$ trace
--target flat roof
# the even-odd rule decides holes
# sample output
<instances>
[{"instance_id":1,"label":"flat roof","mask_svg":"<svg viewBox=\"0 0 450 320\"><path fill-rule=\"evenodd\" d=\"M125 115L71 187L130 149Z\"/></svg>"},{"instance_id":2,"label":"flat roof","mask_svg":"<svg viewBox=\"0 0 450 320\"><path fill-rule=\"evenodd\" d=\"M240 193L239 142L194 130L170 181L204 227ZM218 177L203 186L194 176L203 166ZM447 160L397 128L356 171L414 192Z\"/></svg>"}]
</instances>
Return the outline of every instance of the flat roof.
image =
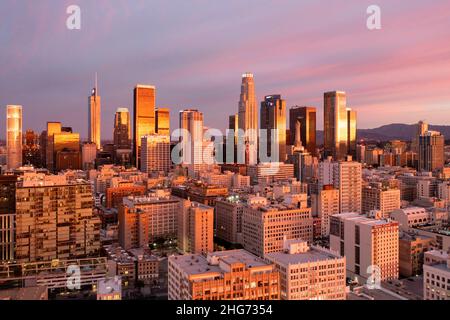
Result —
<instances>
[{"instance_id":1,"label":"flat roof","mask_svg":"<svg viewBox=\"0 0 450 320\"><path fill-rule=\"evenodd\" d=\"M171 261L181 267L188 275L194 275L212 273L224 273L225 271L218 265L214 265L209 263L207 258L199 254L186 254L188 255L174 256L170 258ZM260 267L272 265L246 251L241 249L242 250L233 250L211 253L208 257L216 257L228 264L237 263L241 263L245 264L246 268Z\"/></svg>"},{"instance_id":2,"label":"flat roof","mask_svg":"<svg viewBox=\"0 0 450 320\"><path fill-rule=\"evenodd\" d=\"M291 254L283 252L278 252L266 254L266 257L277 262L277 263L285 265L294 264L301 264L311 262L315 262L331 260L342 259L339 255L324 251L314 248L310 248L310 250L304 253L299 253Z\"/></svg>"}]
</instances>

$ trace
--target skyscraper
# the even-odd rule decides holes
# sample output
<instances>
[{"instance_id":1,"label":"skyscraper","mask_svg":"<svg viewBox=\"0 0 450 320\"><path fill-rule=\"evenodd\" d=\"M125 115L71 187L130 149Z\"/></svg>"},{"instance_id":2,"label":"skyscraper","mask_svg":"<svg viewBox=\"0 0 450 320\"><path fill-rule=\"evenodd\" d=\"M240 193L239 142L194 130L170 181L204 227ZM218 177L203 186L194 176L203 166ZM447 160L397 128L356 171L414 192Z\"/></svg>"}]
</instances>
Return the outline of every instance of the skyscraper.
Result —
<instances>
[{"instance_id":1,"label":"skyscraper","mask_svg":"<svg viewBox=\"0 0 450 320\"><path fill-rule=\"evenodd\" d=\"M98 94L97 75L96 77L95 86L92 90L91 94L89 98L89 117L88 122L89 142L96 144L98 151L101 147L101 98Z\"/></svg>"},{"instance_id":2,"label":"skyscraper","mask_svg":"<svg viewBox=\"0 0 450 320\"><path fill-rule=\"evenodd\" d=\"M428 131L429 127L427 123L423 121L419 121L416 126L416 131L415 135L412 140L412 144L411 148L413 152L419 153L419 137Z\"/></svg>"},{"instance_id":3,"label":"skyscraper","mask_svg":"<svg viewBox=\"0 0 450 320\"><path fill-rule=\"evenodd\" d=\"M183 253L206 254L213 251L214 247L213 239L214 235L214 208L200 203L187 200L183 202L183 209L179 211L178 220L178 247Z\"/></svg>"},{"instance_id":4,"label":"skyscraper","mask_svg":"<svg viewBox=\"0 0 450 320\"><path fill-rule=\"evenodd\" d=\"M134 115L133 123L134 127L133 148L134 158L136 167L139 167L140 163L140 157L141 137L155 133L155 116L156 94L156 89L154 86L142 85L138 84L134 90Z\"/></svg>"},{"instance_id":5,"label":"skyscraper","mask_svg":"<svg viewBox=\"0 0 450 320\"><path fill-rule=\"evenodd\" d=\"M32 165L35 167L39 167L42 165L41 160L41 156L39 142L39 135L32 130L27 130L25 134L25 143L23 146L22 155L23 153L23 163Z\"/></svg>"},{"instance_id":6,"label":"skyscraper","mask_svg":"<svg viewBox=\"0 0 450 320\"><path fill-rule=\"evenodd\" d=\"M245 156L245 164L254 165L257 163L258 153L258 120L255 91L254 76L250 73L242 74L242 81L239 105L239 129L244 130L246 136L245 141L246 145ZM238 151L242 153L242 150Z\"/></svg>"},{"instance_id":7,"label":"skyscraper","mask_svg":"<svg viewBox=\"0 0 450 320\"><path fill-rule=\"evenodd\" d=\"M190 174L196 174L201 169L203 162L203 113L202 113L195 109L188 109L186 110L180 111L180 123L179 127L183 130L181 140L183 150L182 153L182 162L189 168Z\"/></svg>"},{"instance_id":8,"label":"skyscraper","mask_svg":"<svg viewBox=\"0 0 450 320\"><path fill-rule=\"evenodd\" d=\"M347 154L352 156L353 160L357 160L357 112L352 110L348 108L347 111L347 140L348 150Z\"/></svg>"},{"instance_id":9,"label":"skyscraper","mask_svg":"<svg viewBox=\"0 0 450 320\"><path fill-rule=\"evenodd\" d=\"M7 130L6 134L7 140L7 169L15 169L22 166L22 106L16 105L7 105Z\"/></svg>"},{"instance_id":10,"label":"skyscraper","mask_svg":"<svg viewBox=\"0 0 450 320\"><path fill-rule=\"evenodd\" d=\"M158 172L163 172L164 174L168 174L170 170L171 166L170 149L170 136L166 135L153 134L148 136L142 137L141 148L141 171L147 173Z\"/></svg>"},{"instance_id":11,"label":"skyscraper","mask_svg":"<svg viewBox=\"0 0 450 320\"><path fill-rule=\"evenodd\" d=\"M233 163L237 163L237 148L238 140L239 120L239 116L240 115L236 114L234 115L230 115L229 118L229 124L228 129L233 132L232 136L230 131L230 136L227 136L227 139L231 139L227 141L227 148L230 147L230 149L232 144L233 146L233 155L234 155L231 159L231 150L226 149L227 155L225 161L228 162L232 159ZM233 144L229 141L233 139ZM227 159L229 155L230 159Z\"/></svg>"},{"instance_id":12,"label":"skyscraper","mask_svg":"<svg viewBox=\"0 0 450 320\"><path fill-rule=\"evenodd\" d=\"M296 129L296 123L299 119L301 126L301 140L303 145L309 153L313 155L317 155L316 146L316 124L317 112L315 107L307 107L293 106L289 111L290 117L289 122L289 126L291 137L290 145L294 145L296 137L295 135Z\"/></svg>"},{"instance_id":13,"label":"skyscraper","mask_svg":"<svg viewBox=\"0 0 450 320\"><path fill-rule=\"evenodd\" d=\"M62 130L62 126L60 122L48 122L47 124L46 137L45 154L46 164L47 169L52 170L54 169L54 165L55 161L54 156L54 143L53 138L54 134L62 133L61 132Z\"/></svg>"},{"instance_id":14,"label":"skyscraper","mask_svg":"<svg viewBox=\"0 0 450 320\"><path fill-rule=\"evenodd\" d=\"M118 108L115 115L114 126L114 133L113 131L114 139L114 144L117 149L131 149L131 124L129 110L126 108Z\"/></svg>"},{"instance_id":15,"label":"skyscraper","mask_svg":"<svg viewBox=\"0 0 450 320\"><path fill-rule=\"evenodd\" d=\"M436 131L427 131L419 136L419 170L431 172L437 169L440 169L444 167L445 161L444 153L445 137L440 133Z\"/></svg>"},{"instance_id":16,"label":"skyscraper","mask_svg":"<svg viewBox=\"0 0 450 320\"><path fill-rule=\"evenodd\" d=\"M348 132L348 123L347 119L348 115L348 111L346 105L346 93L341 91L335 91L331 92L324 93L324 157L332 156L337 161L345 159L348 154L348 141L349 137Z\"/></svg>"},{"instance_id":17,"label":"skyscraper","mask_svg":"<svg viewBox=\"0 0 450 320\"><path fill-rule=\"evenodd\" d=\"M267 156L270 157L272 156L271 152L273 144L277 145L279 154L277 159L273 159L274 162L284 162L286 159L286 102L282 99L280 95L273 95L269 96L266 96L264 101L261 104L261 129L266 129L267 149ZM275 141L272 141L272 130L277 130L275 137Z\"/></svg>"},{"instance_id":18,"label":"skyscraper","mask_svg":"<svg viewBox=\"0 0 450 320\"><path fill-rule=\"evenodd\" d=\"M164 135L169 136L171 135L170 128L170 110L167 108L157 108L155 114L155 130L158 135Z\"/></svg>"},{"instance_id":19,"label":"skyscraper","mask_svg":"<svg viewBox=\"0 0 450 320\"><path fill-rule=\"evenodd\" d=\"M16 187L17 177L13 175L0 175L0 262L14 261L14 241L16 210Z\"/></svg>"}]
</instances>

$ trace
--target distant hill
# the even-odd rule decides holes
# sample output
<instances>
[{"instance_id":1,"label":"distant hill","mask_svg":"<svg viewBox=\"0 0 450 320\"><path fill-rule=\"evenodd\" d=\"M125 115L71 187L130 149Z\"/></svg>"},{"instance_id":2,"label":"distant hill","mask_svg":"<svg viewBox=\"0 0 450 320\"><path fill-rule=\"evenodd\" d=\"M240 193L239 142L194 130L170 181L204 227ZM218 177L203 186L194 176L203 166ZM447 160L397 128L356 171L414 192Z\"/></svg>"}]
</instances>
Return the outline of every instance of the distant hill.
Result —
<instances>
[{"instance_id":1,"label":"distant hill","mask_svg":"<svg viewBox=\"0 0 450 320\"><path fill-rule=\"evenodd\" d=\"M416 131L416 124L409 125L407 124L388 124L390 125L385 125L378 128L370 129L358 129L358 139L363 139L379 141L385 141L397 139L410 141L414 135ZM440 131L446 138L446 139L450 139L450 126L436 125L430 125L430 130ZM323 131L317 131L317 139L319 144L323 144Z\"/></svg>"}]
</instances>

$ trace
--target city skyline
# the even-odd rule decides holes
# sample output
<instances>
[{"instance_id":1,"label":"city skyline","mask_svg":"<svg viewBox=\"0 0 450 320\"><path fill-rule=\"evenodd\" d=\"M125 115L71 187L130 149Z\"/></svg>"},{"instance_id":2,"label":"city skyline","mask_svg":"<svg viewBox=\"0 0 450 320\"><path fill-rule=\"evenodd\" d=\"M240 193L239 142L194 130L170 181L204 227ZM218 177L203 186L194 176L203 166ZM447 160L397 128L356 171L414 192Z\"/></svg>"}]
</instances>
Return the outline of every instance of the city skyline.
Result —
<instances>
[{"instance_id":1,"label":"city skyline","mask_svg":"<svg viewBox=\"0 0 450 320\"><path fill-rule=\"evenodd\" d=\"M43 130L47 120L69 123L85 140L88 136L86 123L87 113L85 98L91 87L94 71L99 73L99 90L102 94L102 136L111 140L115 110L119 107L133 108L132 89L137 83L153 84L158 88L157 107L169 107L172 115L171 124L175 129L177 111L188 108L197 108L205 114L205 126L226 129L228 116L235 113L238 100L239 75L248 70L255 74L257 104L268 94L281 94L286 100L287 108L296 105L310 105L318 108L318 130L322 129L322 93L331 90L347 91L349 106L362 114L358 120L360 128L371 128L394 122L414 123L419 118L435 124L444 124L450 121L450 116L444 113L450 102L448 73L450 69L449 46L445 45L450 32L448 19L444 19L450 5L441 0L430 5L414 1L403 4L378 3L383 9L383 29L374 32L367 30L365 24L367 3L333 1L325 11L320 4L284 1L268 13L258 8L250 18L242 19L232 13L250 8L254 1L210 5L204 4L202 13L195 13L196 4L185 8L189 14L183 15L172 8L182 5L176 2L169 4L156 3L150 8L148 3L128 4L124 1L109 1L100 5L79 1L83 14L82 29L72 33L64 27L66 0L56 5L47 0L31 9L27 3L4 1L0 8L11 13L4 21L8 34L0 31L0 41L4 44L0 59L4 77L0 81L0 105L16 104L24 106L24 129ZM142 43L126 39L143 27L149 28L149 35ZM265 42L267 37L278 38L277 49L253 50ZM276 27L261 23L268 18L284 17L282 23ZM328 23L316 23L308 18L320 13ZM174 20L174 25L166 26L162 19ZM26 53L22 50L24 43L31 45ZM336 49L336 41L347 44ZM50 115L58 115L57 119L48 119ZM0 121L6 122L2 111ZM113 40L122 45L110 45ZM89 46L89 59L85 54ZM3 129L0 138L5 139ZM326 30L335 30L333 35Z\"/></svg>"}]
</instances>

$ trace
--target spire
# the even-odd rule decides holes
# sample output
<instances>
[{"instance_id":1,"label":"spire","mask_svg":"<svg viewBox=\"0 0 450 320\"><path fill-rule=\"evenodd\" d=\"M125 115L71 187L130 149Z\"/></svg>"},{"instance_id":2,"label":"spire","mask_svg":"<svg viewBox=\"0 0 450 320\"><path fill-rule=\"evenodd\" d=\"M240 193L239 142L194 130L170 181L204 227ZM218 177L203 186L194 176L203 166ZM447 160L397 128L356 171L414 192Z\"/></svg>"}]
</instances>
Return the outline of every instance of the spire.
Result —
<instances>
[{"instance_id":1,"label":"spire","mask_svg":"<svg viewBox=\"0 0 450 320\"><path fill-rule=\"evenodd\" d=\"M95 76L95 95L97 98L98 94L98 75L96 71Z\"/></svg>"}]
</instances>

